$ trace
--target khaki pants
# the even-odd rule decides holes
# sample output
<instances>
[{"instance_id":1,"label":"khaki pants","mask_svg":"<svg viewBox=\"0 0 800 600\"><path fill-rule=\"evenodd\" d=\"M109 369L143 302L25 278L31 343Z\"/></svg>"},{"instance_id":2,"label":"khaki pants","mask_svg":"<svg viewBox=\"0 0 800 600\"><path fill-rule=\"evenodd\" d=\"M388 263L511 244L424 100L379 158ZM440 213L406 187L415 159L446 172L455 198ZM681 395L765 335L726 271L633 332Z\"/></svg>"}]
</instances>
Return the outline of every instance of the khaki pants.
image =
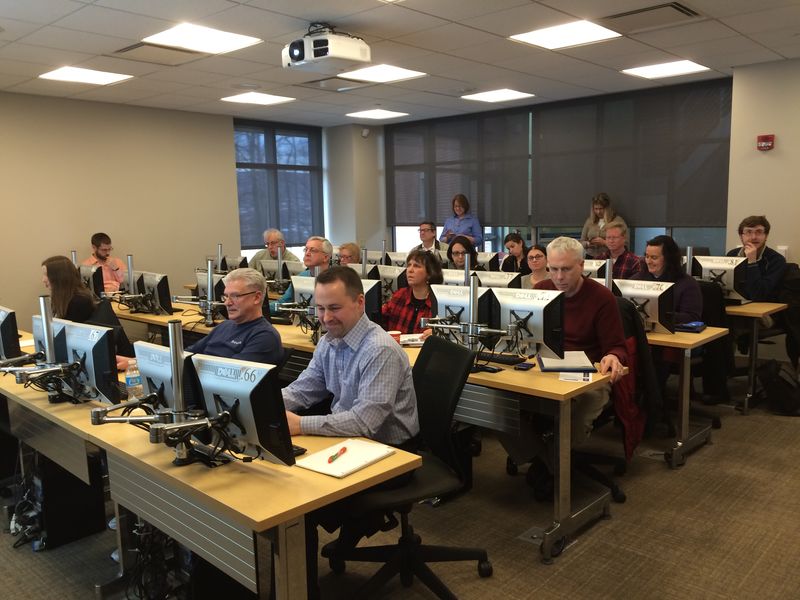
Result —
<instances>
[{"instance_id":1,"label":"khaki pants","mask_svg":"<svg viewBox=\"0 0 800 600\"><path fill-rule=\"evenodd\" d=\"M520 412L520 429L519 436L503 433L498 433L498 438L509 456L518 464L523 464L531 461L535 456L539 456L547 465L552 467L554 457L552 442L545 443L541 433L534 426L532 415L526 412ZM589 436L592 430L594 420L598 417L610 399L610 385L607 381L601 387L573 398L571 402L571 444L573 448L582 444Z\"/></svg>"}]
</instances>

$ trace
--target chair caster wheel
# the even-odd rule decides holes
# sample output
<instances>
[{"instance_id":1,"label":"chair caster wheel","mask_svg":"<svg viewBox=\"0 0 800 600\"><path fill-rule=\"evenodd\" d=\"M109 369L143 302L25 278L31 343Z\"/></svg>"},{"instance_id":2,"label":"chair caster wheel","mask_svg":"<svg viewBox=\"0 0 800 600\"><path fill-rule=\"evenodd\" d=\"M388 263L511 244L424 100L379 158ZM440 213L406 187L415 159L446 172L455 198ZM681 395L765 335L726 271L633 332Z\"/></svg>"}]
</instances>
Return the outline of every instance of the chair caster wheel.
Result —
<instances>
[{"instance_id":1,"label":"chair caster wheel","mask_svg":"<svg viewBox=\"0 0 800 600\"><path fill-rule=\"evenodd\" d=\"M512 476L516 476L518 473L518 466L515 462L511 457L507 457L506 464L506 471L508 475Z\"/></svg>"},{"instance_id":2,"label":"chair caster wheel","mask_svg":"<svg viewBox=\"0 0 800 600\"><path fill-rule=\"evenodd\" d=\"M544 559L545 564L550 564L553 558L560 556L566 547L567 541L567 537L562 537L554 542L551 548L551 559ZM541 544L539 548L542 555L544 555L544 544Z\"/></svg>"},{"instance_id":3,"label":"chair caster wheel","mask_svg":"<svg viewBox=\"0 0 800 600\"><path fill-rule=\"evenodd\" d=\"M332 572L338 575L342 575L346 569L346 565L345 561L338 559L331 558L329 561L329 566Z\"/></svg>"},{"instance_id":4,"label":"chair caster wheel","mask_svg":"<svg viewBox=\"0 0 800 600\"><path fill-rule=\"evenodd\" d=\"M478 573L481 578L485 578L490 577L493 573L493 566L489 560L483 560L478 562Z\"/></svg>"}]
</instances>

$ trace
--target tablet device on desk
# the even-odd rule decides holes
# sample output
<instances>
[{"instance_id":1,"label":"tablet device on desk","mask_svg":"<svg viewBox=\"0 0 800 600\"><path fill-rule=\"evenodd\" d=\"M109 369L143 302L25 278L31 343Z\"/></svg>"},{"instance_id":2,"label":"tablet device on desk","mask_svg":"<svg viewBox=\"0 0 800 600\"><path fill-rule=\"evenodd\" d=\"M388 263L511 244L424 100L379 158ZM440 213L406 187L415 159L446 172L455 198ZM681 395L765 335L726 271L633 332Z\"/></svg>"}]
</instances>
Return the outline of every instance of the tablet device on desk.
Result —
<instances>
[{"instance_id":1,"label":"tablet device on desk","mask_svg":"<svg viewBox=\"0 0 800 600\"><path fill-rule=\"evenodd\" d=\"M583 351L565 351L563 359L543 357L539 353L537 356L537 361L542 372L597 372L594 365Z\"/></svg>"},{"instance_id":2,"label":"tablet device on desk","mask_svg":"<svg viewBox=\"0 0 800 600\"><path fill-rule=\"evenodd\" d=\"M676 332L690 332L697 333L702 332L706 327L705 322L695 321L681 324L675 324L674 328Z\"/></svg>"}]
</instances>

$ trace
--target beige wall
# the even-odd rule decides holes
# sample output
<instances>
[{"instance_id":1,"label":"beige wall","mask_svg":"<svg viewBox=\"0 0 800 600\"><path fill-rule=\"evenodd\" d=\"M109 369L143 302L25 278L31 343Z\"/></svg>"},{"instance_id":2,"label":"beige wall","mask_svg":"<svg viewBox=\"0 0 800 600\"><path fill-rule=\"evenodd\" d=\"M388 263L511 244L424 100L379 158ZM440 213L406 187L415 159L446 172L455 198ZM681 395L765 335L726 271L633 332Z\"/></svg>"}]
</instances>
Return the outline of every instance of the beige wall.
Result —
<instances>
[{"instance_id":1,"label":"beige wall","mask_svg":"<svg viewBox=\"0 0 800 600\"><path fill-rule=\"evenodd\" d=\"M0 160L3 230L0 234L0 304L16 309L20 328L30 329L30 315L38 310L37 296L42 292L40 264L44 258L78 249L80 259L90 255L90 234L103 230L112 237L115 253L124 260L127 253L134 254L135 269L168 273L172 294L183 293L182 284L193 279L193 268L201 264L206 254L215 254L218 241L229 254L239 254L239 228L231 117L226 117L119 105L0 93Z\"/></svg>"},{"instance_id":2,"label":"beige wall","mask_svg":"<svg viewBox=\"0 0 800 600\"><path fill-rule=\"evenodd\" d=\"M766 214L772 225L769 246L788 245L790 260L797 262L800 257L800 198L798 194L797 177L800 166L800 59L737 68L734 73L728 209L728 248L738 244L737 227L742 218L751 214ZM775 149L765 152L756 150L756 137L760 134L776 134Z\"/></svg>"},{"instance_id":3,"label":"beige wall","mask_svg":"<svg viewBox=\"0 0 800 600\"><path fill-rule=\"evenodd\" d=\"M385 183L383 149L383 127L367 127L369 132L365 137L361 134L365 128L359 125L347 125L324 129L324 148L326 212L326 233L335 245L355 240L359 245L365 245L372 250L380 250L382 240L386 239L390 245L389 231L386 227Z\"/></svg>"}]
</instances>

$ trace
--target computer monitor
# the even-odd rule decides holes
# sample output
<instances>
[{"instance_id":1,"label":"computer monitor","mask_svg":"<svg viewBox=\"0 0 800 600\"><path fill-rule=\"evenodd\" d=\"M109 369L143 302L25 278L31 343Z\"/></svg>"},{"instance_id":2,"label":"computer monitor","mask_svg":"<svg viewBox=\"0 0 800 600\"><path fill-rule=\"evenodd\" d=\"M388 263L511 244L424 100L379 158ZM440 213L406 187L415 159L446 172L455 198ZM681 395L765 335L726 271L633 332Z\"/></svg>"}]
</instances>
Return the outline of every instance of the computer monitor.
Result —
<instances>
[{"instance_id":1,"label":"computer monitor","mask_svg":"<svg viewBox=\"0 0 800 600\"><path fill-rule=\"evenodd\" d=\"M67 356L65 327L68 321L60 319L52 319L52 326L54 345L54 358L57 363L63 363L67 362ZM41 315L33 315L32 320L32 330L34 341L34 352L45 352L44 332Z\"/></svg>"},{"instance_id":2,"label":"computer monitor","mask_svg":"<svg viewBox=\"0 0 800 600\"><path fill-rule=\"evenodd\" d=\"M605 275L605 266L606 262L605 260L585 259L584 264L583 274L585 277L598 278L603 278Z\"/></svg>"},{"instance_id":3,"label":"computer monitor","mask_svg":"<svg viewBox=\"0 0 800 600\"><path fill-rule=\"evenodd\" d=\"M477 252L477 262L479 266L483 266L488 271L500 271L500 262L498 253L494 252Z\"/></svg>"},{"instance_id":4,"label":"computer monitor","mask_svg":"<svg viewBox=\"0 0 800 600\"><path fill-rule=\"evenodd\" d=\"M0 359L5 360L18 357L22 355L19 342L18 330L15 313L12 309L0 306Z\"/></svg>"},{"instance_id":5,"label":"computer monitor","mask_svg":"<svg viewBox=\"0 0 800 600\"><path fill-rule=\"evenodd\" d=\"M266 280L269 281L286 280L290 278L290 274L287 266L287 261L283 261L283 269L279 274L278 269L278 261L274 259L268 259L259 261L259 267Z\"/></svg>"},{"instance_id":6,"label":"computer monitor","mask_svg":"<svg viewBox=\"0 0 800 600\"><path fill-rule=\"evenodd\" d=\"M374 265L383 264L384 257L384 253L381 251L373 251L367 250L367 264Z\"/></svg>"},{"instance_id":7,"label":"computer monitor","mask_svg":"<svg viewBox=\"0 0 800 600\"><path fill-rule=\"evenodd\" d=\"M244 268L248 267L248 262L246 257L240 256L229 256L225 255L227 256L223 256L222 261L221 270L226 271L230 271L234 270L238 268Z\"/></svg>"},{"instance_id":8,"label":"computer monitor","mask_svg":"<svg viewBox=\"0 0 800 600\"><path fill-rule=\"evenodd\" d=\"M104 284L102 268L99 266L95 266L81 265L79 268L81 278L84 283L97 297L101 297L104 291Z\"/></svg>"},{"instance_id":9,"label":"computer monitor","mask_svg":"<svg viewBox=\"0 0 800 600\"><path fill-rule=\"evenodd\" d=\"M408 286L406 275L406 269L404 265L403 267L384 265L377 265L377 277L371 277L367 279L377 279L381 282L382 292L382 300L384 303L390 299L394 292L400 289Z\"/></svg>"},{"instance_id":10,"label":"computer monitor","mask_svg":"<svg viewBox=\"0 0 800 600\"><path fill-rule=\"evenodd\" d=\"M220 273L224 272L223 264L225 261L224 257L222 257L222 264L218 259L220 258L216 255L205 255L205 259L199 269L206 269L209 260L212 261L212 268L215 272Z\"/></svg>"},{"instance_id":11,"label":"computer monitor","mask_svg":"<svg viewBox=\"0 0 800 600\"><path fill-rule=\"evenodd\" d=\"M139 294L147 294L153 299L153 305L159 314L164 314L171 315L174 311L172 305L168 279L167 275L158 273L142 271L134 271L135 279ZM204 284L206 282L204 277Z\"/></svg>"},{"instance_id":12,"label":"computer monitor","mask_svg":"<svg viewBox=\"0 0 800 600\"><path fill-rule=\"evenodd\" d=\"M284 270L287 279L291 276L300 274L302 272L308 269L302 261L284 261Z\"/></svg>"},{"instance_id":13,"label":"computer monitor","mask_svg":"<svg viewBox=\"0 0 800 600\"><path fill-rule=\"evenodd\" d=\"M207 281L208 275L206 270L197 270L196 272L197 294L198 298L208 298ZM223 293L224 293L225 285L223 280L226 274L222 273L213 273L214 300L218 301Z\"/></svg>"},{"instance_id":14,"label":"computer monitor","mask_svg":"<svg viewBox=\"0 0 800 600\"><path fill-rule=\"evenodd\" d=\"M725 300L731 302L746 303L751 301L746 296L746 257L710 256L693 256L692 275L706 281L713 282L721 286Z\"/></svg>"},{"instance_id":15,"label":"computer monitor","mask_svg":"<svg viewBox=\"0 0 800 600\"><path fill-rule=\"evenodd\" d=\"M442 269L443 279L443 285L449 285L462 286L469 285L468 279L465 279L465 273L464 269Z\"/></svg>"},{"instance_id":16,"label":"computer monitor","mask_svg":"<svg viewBox=\"0 0 800 600\"><path fill-rule=\"evenodd\" d=\"M386 252L387 264L399 267L405 267L406 265L407 252Z\"/></svg>"},{"instance_id":17,"label":"computer monitor","mask_svg":"<svg viewBox=\"0 0 800 600\"><path fill-rule=\"evenodd\" d=\"M617 284L617 280L611 279L611 289L612 293L616 296L622 296L621 292ZM588 277L588 279L591 279L601 285L606 287L606 281L604 277L602 278L592 277Z\"/></svg>"},{"instance_id":18,"label":"computer monitor","mask_svg":"<svg viewBox=\"0 0 800 600\"><path fill-rule=\"evenodd\" d=\"M196 372L205 409L209 417L214 417L225 411L231 412L231 419L226 428L226 433L236 453L265 458L273 462L289 466L295 463L294 455L278 375L279 370L274 365L197 354L190 356Z\"/></svg>"},{"instance_id":19,"label":"computer monitor","mask_svg":"<svg viewBox=\"0 0 800 600\"><path fill-rule=\"evenodd\" d=\"M521 288L521 274L517 272L487 271L475 271L482 287L505 288Z\"/></svg>"},{"instance_id":20,"label":"computer monitor","mask_svg":"<svg viewBox=\"0 0 800 600\"><path fill-rule=\"evenodd\" d=\"M378 324L382 324L382 314L381 309L383 302L383 288L380 280L368 279L361 280L364 291L365 301L365 313L370 320Z\"/></svg>"},{"instance_id":21,"label":"computer monitor","mask_svg":"<svg viewBox=\"0 0 800 600\"><path fill-rule=\"evenodd\" d=\"M437 317L451 324L465 323L469 321L469 312L470 290L469 286L440 285L430 285L434 298L435 307L431 306ZM478 288L478 305L477 312L478 323L488 325L491 320L493 296L488 287ZM461 344L467 341L461 339L459 334L452 333L449 337Z\"/></svg>"},{"instance_id":22,"label":"computer monitor","mask_svg":"<svg viewBox=\"0 0 800 600\"><path fill-rule=\"evenodd\" d=\"M80 385L71 392L76 399L95 399L110 403L118 403L121 397L117 385L118 379L113 329L101 326L77 323L66 321L65 326L65 336L67 356L67 362L80 362L83 367L78 377Z\"/></svg>"},{"instance_id":23,"label":"computer monitor","mask_svg":"<svg viewBox=\"0 0 800 600\"><path fill-rule=\"evenodd\" d=\"M492 290L495 301L491 326L498 329L507 329L509 325L517 324L515 336L503 336L495 349L526 354L538 353L545 357L556 358L564 358L564 292L549 290L496 288Z\"/></svg>"},{"instance_id":24,"label":"computer monitor","mask_svg":"<svg viewBox=\"0 0 800 600\"><path fill-rule=\"evenodd\" d=\"M622 296L632 301L644 322L645 330L663 333L674 333L674 300L673 283L667 282L632 280L624 280L620 279L614 281Z\"/></svg>"},{"instance_id":25,"label":"computer monitor","mask_svg":"<svg viewBox=\"0 0 800 600\"><path fill-rule=\"evenodd\" d=\"M302 306L314 305L314 291L316 278L308 276L298 276L296 275L291 277L292 286L294 295L293 301Z\"/></svg>"},{"instance_id":26,"label":"computer monitor","mask_svg":"<svg viewBox=\"0 0 800 600\"><path fill-rule=\"evenodd\" d=\"M169 347L142 341L136 341L133 346L145 394L156 393L163 405L171 410L176 409L172 385L171 352ZM184 370L187 362L191 362L188 357L184 352Z\"/></svg>"},{"instance_id":27,"label":"computer monitor","mask_svg":"<svg viewBox=\"0 0 800 600\"><path fill-rule=\"evenodd\" d=\"M378 265L368 264L366 271L366 279L375 279L379 276L377 266ZM345 266L347 266L353 269L362 277L362 265L359 263L351 263Z\"/></svg>"}]
</instances>

